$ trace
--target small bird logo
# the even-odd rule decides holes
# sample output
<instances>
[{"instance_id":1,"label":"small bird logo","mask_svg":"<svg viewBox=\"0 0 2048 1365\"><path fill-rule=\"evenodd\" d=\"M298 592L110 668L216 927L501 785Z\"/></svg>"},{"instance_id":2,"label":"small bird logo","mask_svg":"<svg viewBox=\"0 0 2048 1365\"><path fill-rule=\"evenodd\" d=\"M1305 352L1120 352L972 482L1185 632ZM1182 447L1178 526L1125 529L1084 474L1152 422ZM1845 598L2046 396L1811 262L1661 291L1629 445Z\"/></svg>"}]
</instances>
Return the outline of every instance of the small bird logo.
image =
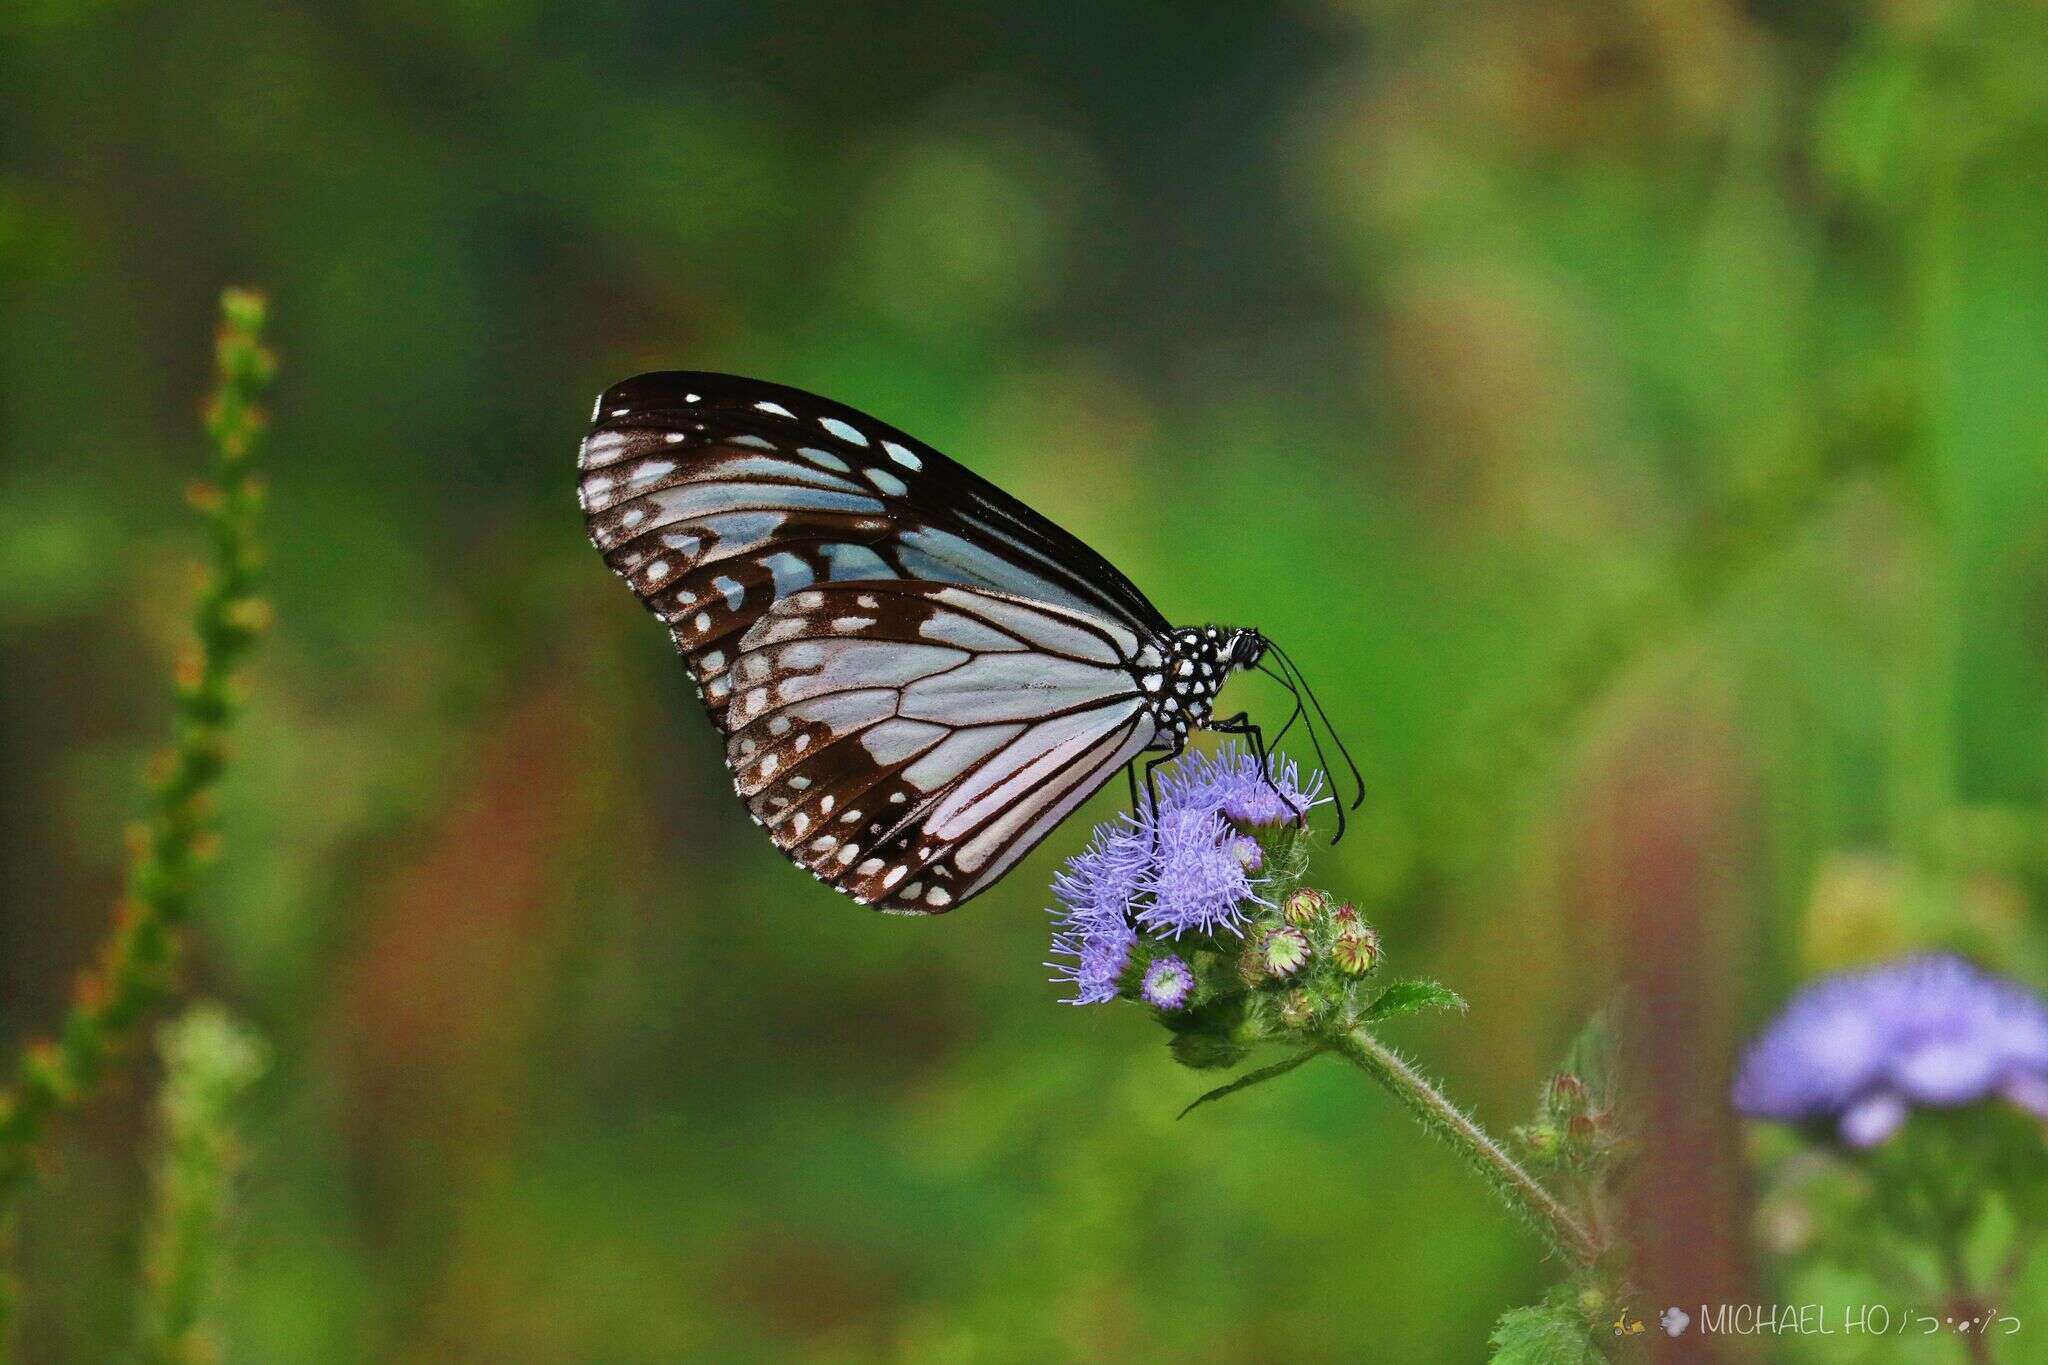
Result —
<instances>
[{"instance_id":1,"label":"small bird logo","mask_svg":"<svg viewBox=\"0 0 2048 1365\"><path fill-rule=\"evenodd\" d=\"M1664 1310L1659 1319L1661 1326L1668 1336L1676 1337L1684 1333L1691 1323L1691 1316L1682 1309L1675 1305Z\"/></svg>"}]
</instances>

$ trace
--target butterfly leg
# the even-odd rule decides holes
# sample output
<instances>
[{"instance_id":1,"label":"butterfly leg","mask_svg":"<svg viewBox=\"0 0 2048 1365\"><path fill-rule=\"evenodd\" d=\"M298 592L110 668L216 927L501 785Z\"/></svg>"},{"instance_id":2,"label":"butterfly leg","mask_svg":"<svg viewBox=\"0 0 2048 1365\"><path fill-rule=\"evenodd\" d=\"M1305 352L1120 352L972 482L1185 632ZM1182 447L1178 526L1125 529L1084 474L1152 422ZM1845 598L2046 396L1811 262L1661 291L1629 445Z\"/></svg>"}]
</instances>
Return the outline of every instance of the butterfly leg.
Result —
<instances>
[{"instance_id":1,"label":"butterfly leg","mask_svg":"<svg viewBox=\"0 0 2048 1365\"><path fill-rule=\"evenodd\" d=\"M1157 824L1160 807L1156 786L1155 773L1158 768L1180 757L1186 748L1184 740L1173 750L1147 762L1145 766L1145 783L1148 805L1149 827L1153 832L1155 850L1157 839Z\"/></svg>"}]
</instances>

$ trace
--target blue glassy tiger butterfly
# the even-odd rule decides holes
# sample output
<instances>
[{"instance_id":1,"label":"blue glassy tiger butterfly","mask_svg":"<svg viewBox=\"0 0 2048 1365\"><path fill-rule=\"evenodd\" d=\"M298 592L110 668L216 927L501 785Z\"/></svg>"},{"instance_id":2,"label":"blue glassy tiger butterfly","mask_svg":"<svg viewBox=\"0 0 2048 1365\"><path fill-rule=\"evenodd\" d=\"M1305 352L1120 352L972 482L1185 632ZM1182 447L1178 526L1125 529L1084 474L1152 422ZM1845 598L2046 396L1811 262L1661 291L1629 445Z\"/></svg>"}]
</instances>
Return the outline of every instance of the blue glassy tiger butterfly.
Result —
<instances>
[{"instance_id":1,"label":"blue glassy tiger butterfly","mask_svg":"<svg viewBox=\"0 0 2048 1365\"><path fill-rule=\"evenodd\" d=\"M1121 768L1136 792L1135 760L1150 753L1145 774L1182 751L1194 729L1246 735L1263 762L1265 738L1243 713L1217 720L1211 707L1229 672L1257 668L1290 691L1309 734L1328 719L1287 656L1250 628L1173 627L1124 575L1078 539L975 474L899 430L840 404L780 385L714 373L670 371L629 378L602 394L580 452L579 496L593 544L669 631L718 730L737 793L785 856L862 904L893 912L939 914L985 890Z\"/></svg>"}]
</instances>

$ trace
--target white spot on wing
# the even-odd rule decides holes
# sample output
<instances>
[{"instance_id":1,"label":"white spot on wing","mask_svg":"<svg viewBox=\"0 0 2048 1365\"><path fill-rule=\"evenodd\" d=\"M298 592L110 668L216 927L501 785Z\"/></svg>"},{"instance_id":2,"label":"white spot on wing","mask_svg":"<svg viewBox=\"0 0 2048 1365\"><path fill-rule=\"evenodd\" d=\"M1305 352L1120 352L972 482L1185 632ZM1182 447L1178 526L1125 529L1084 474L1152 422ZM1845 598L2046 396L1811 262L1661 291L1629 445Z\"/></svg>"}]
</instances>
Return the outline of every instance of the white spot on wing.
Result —
<instances>
[{"instance_id":1,"label":"white spot on wing","mask_svg":"<svg viewBox=\"0 0 2048 1365\"><path fill-rule=\"evenodd\" d=\"M760 401L753 405L757 410L786 418L794 418L794 413L777 403L770 401Z\"/></svg>"},{"instance_id":2,"label":"white spot on wing","mask_svg":"<svg viewBox=\"0 0 2048 1365\"><path fill-rule=\"evenodd\" d=\"M857 445L865 446L869 444L869 438L857 428L839 419L828 417L821 419L821 425L834 434Z\"/></svg>"},{"instance_id":3,"label":"white spot on wing","mask_svg":"<svg viewBox=\"0 0 2048 1365\"><path fill-rule=\"evenodd\" d=\"M836 454L818 447L800 447L798 453L817 464L844 474L851 474L852 470L850 465Z\"/></svg>"},{"instance_id":4,"label":"white spot on wing","mask_svg":"<svg viewBox=\"0 0 2048 1365\"><path fill-rule=\"evenodd\" d=\"M905 447L893 441L883 441L883 449L899 464L914 471L921 470L922 466L919 458Z\"/></svg>"}]
</instances>

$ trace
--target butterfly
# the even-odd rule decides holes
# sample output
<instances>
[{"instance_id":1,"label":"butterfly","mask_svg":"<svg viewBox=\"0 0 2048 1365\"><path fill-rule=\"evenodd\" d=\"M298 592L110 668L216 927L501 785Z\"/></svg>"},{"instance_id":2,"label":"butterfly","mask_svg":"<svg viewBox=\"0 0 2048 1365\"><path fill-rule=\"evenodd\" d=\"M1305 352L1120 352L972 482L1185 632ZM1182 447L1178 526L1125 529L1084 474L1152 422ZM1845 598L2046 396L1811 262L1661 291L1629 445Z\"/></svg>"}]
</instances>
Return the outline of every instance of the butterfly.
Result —
<instances>
[{"instance_id":1,"label":"butterfly","mask_svg":"<svg viewBox=\"0 0 2048 1365\"><path fill-rule=\"evenodd\" d=\"M784 855L859 903L898 913L940 914L988 888L1121 768L1136 794L1135 761L1147 754L1145 782L1200 729L1246 735L1264 763L1264 733L1242 712L1219 720L1212 707L1228 674L1253 668L1281 681L1296 701L1284 733L1310 704L1326 730L1328 719L1287 656L1252 628L1173 627L1125 575L1070 533L931 447L855 409L785 386L711 372L661 371L622 381L601 395L580 452L579 498L593 544L668 630L725 745L735 791Z\"/></svg>"}]
</instances>

